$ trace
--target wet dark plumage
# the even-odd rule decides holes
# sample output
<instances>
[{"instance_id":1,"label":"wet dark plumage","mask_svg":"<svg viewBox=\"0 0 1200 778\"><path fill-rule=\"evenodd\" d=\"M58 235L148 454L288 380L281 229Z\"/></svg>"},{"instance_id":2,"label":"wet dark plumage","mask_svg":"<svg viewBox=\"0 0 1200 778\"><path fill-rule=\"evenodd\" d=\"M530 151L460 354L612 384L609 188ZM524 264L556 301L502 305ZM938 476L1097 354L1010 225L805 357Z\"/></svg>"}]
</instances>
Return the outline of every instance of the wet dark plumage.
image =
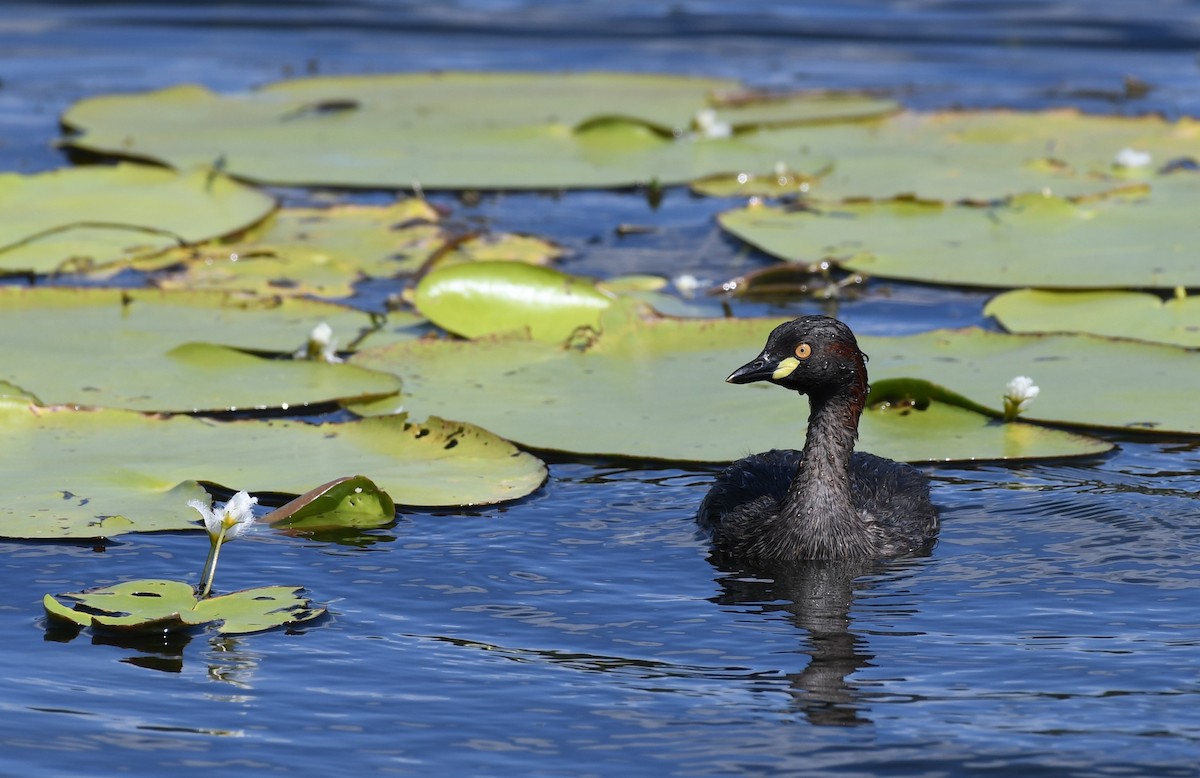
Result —
<instances>
[{"instance_id":1,"label":"wet dark plumage","mask_svg":"<svg viewBox=\"0 0 1200 778\"><path fill-rule=\"evenodd\" d=\"M938 529L937 512L930 500L927 477L911 466L853 449L867 391L866 360L848 326L828 316L805 316L775 328L760 356L735 371L727 380L737 383L765 380L809 396L809 426L804 450L774 450L742 458L722 472L700 506L697 521L721 551L751 562L782 563L807 559L846 559L897 556L929 547Z\"/></svg>"}]
</instances>

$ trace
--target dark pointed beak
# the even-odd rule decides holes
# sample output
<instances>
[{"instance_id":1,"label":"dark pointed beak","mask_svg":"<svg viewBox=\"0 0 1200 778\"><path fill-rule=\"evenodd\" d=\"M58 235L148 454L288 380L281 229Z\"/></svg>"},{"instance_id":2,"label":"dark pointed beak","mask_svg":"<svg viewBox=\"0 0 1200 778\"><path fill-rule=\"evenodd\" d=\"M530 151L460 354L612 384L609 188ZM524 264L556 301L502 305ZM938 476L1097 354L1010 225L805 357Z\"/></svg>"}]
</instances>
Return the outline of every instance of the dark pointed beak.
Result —
<instances>
[{"instance_id":1,"label":"dark pointed beak","mask_svg":"<svg viewBox=\"0 0 1200 778\"><path fill-rule=\"evenodd\" d=\"M776 368L774 362L761 354L750 362L740 367L728 376L726 381L735 384L742 384L771 379Z\"/></svg>"}]
</instances>

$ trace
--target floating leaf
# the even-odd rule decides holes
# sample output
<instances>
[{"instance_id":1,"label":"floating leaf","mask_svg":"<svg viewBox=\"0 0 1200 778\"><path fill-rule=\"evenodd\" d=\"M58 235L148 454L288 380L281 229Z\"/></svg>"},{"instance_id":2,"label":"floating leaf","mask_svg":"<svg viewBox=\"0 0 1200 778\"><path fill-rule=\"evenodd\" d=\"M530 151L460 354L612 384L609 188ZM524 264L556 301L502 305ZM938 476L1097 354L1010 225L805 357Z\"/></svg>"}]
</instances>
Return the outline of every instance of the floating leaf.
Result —
<instances>
[{"instance_id":1,"label":"floating leaf","mask_svg":"<svg viewBox=\"0 0 1200 778\"><path fill-rule=\"evenodd\" d=\"M198 600L191 585L177 581L157 579L131 581L81 592L44 596L43 604L50 621L113 632L171 632L191 629L203 625L213 625L220 634L245 634L310 621L324 614L325 610L300 595L302 588L286 586L261 587Z\"/></svg>"},{"instance_id":2,"label":"floating leaf","mask_svg":"<svg viewBox=\"0 0 1200 778\"><path fill-rule=\"evenodd\" d=\"M369 316L353 309L301 300L238 299L218 294L173 294L127 290L0 287L0 346L7 356L0 368L0 380L10 381L48 404L88 405L162 411L224 410L262 408L294 408L355 397L366 399L395 393L400 386L393 377L344 365L260 358L236 349L291 352L305 343L314 325L329 321L337 337L350 341L374 327ZM384 341L403 336L390 329L379 337ZM202 339L238 347L193 342Z\"/></svg>"},{"instance_id":3,"label":"floating leaf","mask_svg":"<svg viewBox=\"0 0 1200 778\"><path fill-rule=\"evenodd\" d=\"M67 144L94 152L151 159L182 169L223 156L227 170L241 178L270 184L446 188L535 188L624 186L652 181L669 184L726 171L773 166L780 158L796 169L827 166L828 159L813 160L797 142L773 143L759 127L868 118L895 111L895 102L858 95L813 94L772 98L745 93L735 81L631 74L432 73L288 80L245 95L219 96L199 86L182 86L145 94L94 97L75 104L63 117L64 124L79 131ZM696 125L696 116L710 110L714 125L727 126L732 137L707 137Z\"/></svg>"},{"instance_id":4,"label":"floating leaf","mask_svg":"<svg viewBox=\"0 0 1200 778\"><path fill-rule=\"evenodd\" d=\"M28 272L46 274L66 270L82 270L135 257L152 255L173 247L226 235L246 228L265 217L276 206L272 197L210 170L196 169L183 173L145 165L122 164L112 167L83 167L52 171L34 175L0 173L0 272Z\"/></svg>"},{"instance_id":5,"label":"floating leaf","mask_svg":"<svg viewBox=\"0 0 1200 778\"><path fill-rule=\"evenodd\" d=\"M6 444L0 450L0 486L8 496L0 508L0 536L24 538L106 538L128 532L199 529L194 511L186 506L189 499L208 499L198 480L259 493L299 494L348 470L364 474L404 505L424 507L496 503L521 497L537 489L547 476L541 461L477 426L432 418L419 424L399 415L338 424L315 425L285 420L215 421L182 416L163 418L116 410L78 411L65 408L41 408L0 401L0 425Z\"/></svg>"},{"instance_id":6,"label":"floating leaf","mask_svg":"<svg viewBox=\"0 0 1200 778\"><path fill-rule=\"evenodd\" d=\"M217 241L172 251L130 264L132 268L151 273L156 286L167 289L213 289L273 296L317 296L339 299L353 294L361 280L413 274L431 265L498 258L544 265L562 255L562 249L548 241L532 236L508 233L457 234L443 224L438 212L422 200L410 198L385 206L344 205L327 208L283 208L235 241ZM91 276L102 280L120 268Z\"/></svg>"},{"instance_id":7,"label":"floating leaf","mask_svg":"<svg viewBox=\"0 0 1200 778\"><path fill-rule=\"evenodd\" d=\"M728 372L759 351L775 320L722 320L618 319L628 311L624 306L613 309L602 324L603 332L587 350L564 348L522 339L488 339L476 341L417 341L359 352L352 361L399 374L406 384L404 405L410 412L450 413L476 422L531 447L570 452L698 462L729 461L753 451L802 445L807 408L802 398L773 386L732 386L723 381ZM893 458L917 460L996 459L1093 453L1108 449L1107 443L1055 430L1024 430L934 399L904 410L897 404L863 416L860 448ZM896 349L891 339L864 339L872 355Z\"/></svg>"},{"instance_id":8,"label":"floating leaf","mask_svg":"<svg viewBox=\"0 0 1200 778\"><path fill-rule=\"evenodd\" d=\"M881 276L935 283L1001 287L1024 286L1080 288L1200 286L1200 260L1191 247L1200 243L1200 223L1193 215L1195 202L1200 198L1200 177L1171 176L1155 183L1149 195L1143 191L1078 203L1037 194L1014 199L1009 206L993 208L951 207L908 201L818 206L816 210L793 211L771 207L749 207L721 214L720 225L740 238L786 261L810 264L831 260L850 270Z\"/></svg>"},{"instance_id":9,"label":"floating leaf","mask_svg":"<svg viewBox=\"0 0 1200 778\"><path fill-rule=\"evenodd\" d=\"M764 141L785 149L788 143L802 145L833 162L826 168L774 164L726 169L720 175L694 183L694 190L716 196L753 196L810 195L826 200L909 197L928 201L989 203L1020 194L1049 193L1062 197L1097 194L1152 177L1118 167L1113 161L1120 149L1133 148L1151 154L1156 169L1176 158L1197 158L1200 123L1188 117L1171 123L1158 116L1125 117L1085 115L1071 109L1038 112L986 111L925 113L905 112L876 121L852 124L827 124L765 133Z\"/></svg>"},{"instance_id":10,"label":"floating leaf","mask_svg":"<svg viewBox=\"0 0 1200 778\"><path fill-rule=\"evenodd\" d=\"M1200 348L1200 296L1182 296L1164 300L1155 294L1123 291L1061 292L1044 290L1024 289L1001 294L987 303L983 313L996 318L1009 332L1025 333L1075 332L1164 343L1191 348Z\"/></svg>"},{"instance_id":11,"label":"floating leaf","mask_svg":"<svg viewBox=\"0 0 1200 778\"><path fill-rule=\"evenodd\" d=\"M389 495L380 489L368 478L360 476L338 478L309 491L270 513L261 520L265 523L292 529L316 530L342 527L370 528L383 526L395 520L395 504Z\"/></svg>"},{"instance_id":12,"label":"floating leaf","mask_svg":"<svg viewBox=\"0 0 1200 778\"><path fill-rule=\"evenodd\" d=\"M1113 340L1087 335L1012 335L971 328L884 339L860 338L863 347L872 357L870 364L873 382L915 375L999 412L1005 384L1016 375L1031 376L1041 393L1022 417L1027 420L1123 430L1200 434L1200 419L1194 409L1195 379L1200 373L1200 353L1172 346Z\"/></svg>"},{"instance_id":13,"label":"floating leaf","mask_svg":"<svg viewBox=\"0 0 1200 778\"><path fill-rule=\"evenodd\" d=\"M537 340L560 343L582 326L598 330L601 312L611 305L613 297L597 289L593 282L548 268L513 262L474 262L438 268L426 275L416 288L414 303L420 312L440 327L459 335L471 338L487 335L526 330Z\"/></svg>"}]
</instances>

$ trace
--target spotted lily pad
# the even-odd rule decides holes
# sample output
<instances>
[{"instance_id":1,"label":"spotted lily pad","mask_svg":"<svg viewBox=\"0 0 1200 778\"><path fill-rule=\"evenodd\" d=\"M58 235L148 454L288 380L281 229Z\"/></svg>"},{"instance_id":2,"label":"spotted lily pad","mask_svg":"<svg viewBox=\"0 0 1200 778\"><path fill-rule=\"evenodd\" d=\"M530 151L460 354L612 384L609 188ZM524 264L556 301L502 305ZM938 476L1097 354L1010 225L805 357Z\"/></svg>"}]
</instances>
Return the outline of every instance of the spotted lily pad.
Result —
<instances>
[{"instance_id":1,"label":"spotted lily pad","mask_svg":"<svg viewBox=\"0 0 1200 778\"><path fill-rule=\"evenodd\" d=\"M586 349L567 348L516 338L465 341L417 341L361 351L352 361L401 375L405 383L404 407L414 413L448 413L477 422L530 447L578 453L699 462L729 461L753 451L802 445L807 407L802 397L767 385L731 386L723 380L729 372L759 351L775 320L677 320L638 316L621 320L629 308L615 305L602 324L603 333ZM1108 443L1056 430L998 423L991 417L944 401L950 394L910 397L911 387L900 396L882 398L861 424L861 448L886 456L916 461L1021 458L1095 453L1110 448ZM865 339L872 355L893 349L890 339ZM384 413L393 403L384 400L369 410Z\"/></svg>"},{"instance_id":2,"label":"spotted lily pad","mask_svg":"<svg viewBox=\"0 0 1200 778\"><path fill-rule=\"evenodd\" d=\"M30 175L0 173L0 272L45 273L86 269L136 257L153 255L180 245L197 243L245 229L264 218L276 205L271 197L211 170L187 167L181 172L142 165L122 164L111 167L80 167Z\"/></svg>"},{"instance_id":3,"label":"spotted lily pad","mask_svg":"<svg viewBox=\"0 0 1200 778\"><path fill-rule=\"evenodd\" d=\"M894 101L856 95L813 94L765 99L728 80L629 74L435 73L298 79L273 84L251 93L221 96L198 86L181 86L146 94L101 96L81 101L67 110L62 122L79 133L67 143L93 152L150 159L181 169L222 156L227 170L243 179L272 184L303 185L325 184L362 187L507 188L609 187L656 181L668 185L722 172L774 165L780 159L797 168L828 163L810 160L801 143L772 144L764 135L769 128L804 123L862 119L895 111Z\"/></svg>"},{"instance_id":4,"label":"spotted lily pad","mask_svg":"<svg viewBox=\"0 0 1200 778\"><path fill-rule=\"evenodd\" d=\"M174 580L147 579L131 581L81 592L45 596L43 603L49 622L120 633L187 631L196 627L212 625L220 634L245 634L312 621L325 613L325 608L316 606L301 594L302 587L282 586L261 587L198 600L191 585Z\"/></svg>"},{"instance_id":5,"label":"spotted lily pad","mask_svg":"<svg viewBox=\"0 0 1200 778\"><path fill-rule=\"evenodd\" d=\"M850 270L880 276L944 284L1002 287L1084 288L1200 286L1200 256L1191 248L1200 242L1200 221L1194 218L1195 203L1200 196L1200 176L1176 175L1124 195L1078 202L1036 194L1015 198L1009 205L994 208L952 207L909 201L815 206L814 210L793 210L755 205L721 214L721 226L745 241L789 262L813 264L828 260Z\"/></svg>"},{"instance_id":6,"label":"spotted lily pad","mask_svg":"<svg viewBox=\"0 0 1200 778\"><path fill-rule=\"evenodd\" d=\"M270 513L261 520L265 523L291 529L315 530L347 527L364 528L381 527L395 520L395 504L389 495L364 476L340 477L309 491Z\"/></svg>"},{"instance_id":7,"label":"spotted lily pad","mask_svg":"<svg viewBox=\"0 0 1200 778\"><path fill-rule=\"evenodd\" d=\"M613 296L601 290L591 281L547 268L514 262L473 262L439 268L426 275L416 287L414 302L419 311L437 325L455 334L471 337L527 330L534 339L557 343L562 342L581 326L598 330L601 313L612 304Z\"/></svg>"},{"instance_id":8,"label":"spotted lily pad","mask_svg":"<svg viewBox=\"0 0 1200 778\"><path fill-rule=\"evenodd\" d=\"M983 312L994 317L1010 332L1029 333L1075 332L1164 343L1195 349L1200 347L1200 296L1179 295L1165 300L1151 293L1123 291L1084 291L1076 292L1024 289L1001 294L988 302Z\"/></svg>"},{"instance_id":9,"label":"spotted lily pad","mask_svg":"<svg viewBox=\"0 0 1200 778\"><path fill-rule=\"evenodd\" d=\"M379 324L360 311L309 301L240 299L218 294L172 294L123 290L1 287L0 292L0 346L7 356L0 366L0 379L20 387L46 403L100 406L159 411L228 410L254 408L292 408L356 397L368 400L397 392L399 385L394 377L345 365L262 358L238 349L289 353L304 345L315 323L329 322L337 338L348 343ZM381 336L386 340L405 336L390 326Z\"/></svg>"},{"instance_id":10,"label":"spotted lily pad","mask_svg":"<svg viewBox=\"0 0 1200 778\"><path fill-rule=\"evenodd\" d=\"M432 418L418 424L402 415L317 425L285 420L215 421L182 416L164 418L117 410L78 411L67 408L44 408L17 401L0 401L0 426L7 444L0 448L0 486L8 496L0 507L0 537L47 539L111 537L128 532L199 529L194 511L186 506L190 499L208 500L198 480L259 493L300 494L347 471L362 473L402 505L429 507L496 503L521 497L539 488L547 473L541 461L477 426Z\"/></svg>"}]
</instances>

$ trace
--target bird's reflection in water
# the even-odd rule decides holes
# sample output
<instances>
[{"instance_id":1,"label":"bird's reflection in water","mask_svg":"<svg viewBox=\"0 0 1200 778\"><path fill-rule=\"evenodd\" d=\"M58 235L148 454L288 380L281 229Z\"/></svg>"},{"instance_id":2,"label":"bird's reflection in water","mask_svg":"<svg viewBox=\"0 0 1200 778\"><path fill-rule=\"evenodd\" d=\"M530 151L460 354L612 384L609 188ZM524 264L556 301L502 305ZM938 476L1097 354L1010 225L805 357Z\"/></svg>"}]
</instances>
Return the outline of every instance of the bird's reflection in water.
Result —
<instances>
[{"instance_id":1,"label":"bird's reflection in water","mask_svg":"<svg viewBox=\"0 0 1200 778\"><path fill-rule=\"evenodd\" d=\"M723 574L716 579L722 591L714 600L718 605L745 608L756 607L763 613L786 613L789 621L803 632L797 650L812 657L802 671L786 674L794 704L813 725L854 726L872 723L865 715L866 704L863 693L851 680L851 675L877 657L867 652L866 641L852 630L851 610L857 596L869 589L882 573L906 575L904 568L911 565L911 558L900 562L888 560L809 560L771 571L748 569L714 552L709 561ZM923 549L921 556L927 556L929 549Z\"/></svg>"}]
</instances>

